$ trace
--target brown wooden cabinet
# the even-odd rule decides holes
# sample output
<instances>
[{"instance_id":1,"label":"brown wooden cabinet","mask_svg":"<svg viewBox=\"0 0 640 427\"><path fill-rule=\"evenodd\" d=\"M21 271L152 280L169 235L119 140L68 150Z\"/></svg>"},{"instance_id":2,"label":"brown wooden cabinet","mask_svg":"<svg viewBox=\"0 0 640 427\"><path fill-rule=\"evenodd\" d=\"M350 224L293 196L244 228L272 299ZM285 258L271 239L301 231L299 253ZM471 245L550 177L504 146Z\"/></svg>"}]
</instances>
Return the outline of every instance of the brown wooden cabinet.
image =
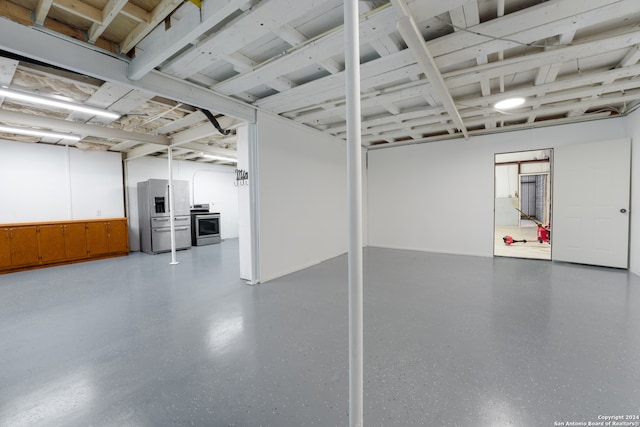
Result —
<instances>
[{"instance_id":1,"label":"brown wooden cabinet","mask_svg":"<svg viewBox=\"0 0 640 427\"><path fill-rule=\"evenodd\" d=\"M66 258L65 242L64 237L64 225L43 225L39 227L39 235L40 257L42 262L45 263L60 261Z\"/></svg>"},{"instance_id":2,"label":"brown wooden cabinet","mask_svg":"<svg viewBox=\"0 0 640 427\"><path fill-rule=\"evenodd\" d=\"M123 255L128 254L128 227L126 217L99 220L59 221L30 224L14 224L0 225L0 273L52 265Z\"/></svg>"},{"instance_id":3,"label":"brown wooden cabinet","mask_svg":"<svg viewBox=\"0 0 640 427\"><path fill-rule=\"evenodd\" d=\"M110 220L107 225L108 235L108 240L109 252L115 253L128 252L129 248L128 232L128 228L126 219L119 220Z\"/></svg>"},{"instance_id":4,"label":"brown wooden cabinet","mask_svg":"<svg viewBox=\"0 0 640 427\"><path fill-rule=\"evenodd\" d=\"M10 239L10 235L9 228L0 228L0 269L11 267Z\"/></svg>"},{"instance_id":5,"label":"brown wooden cabinet","mask_svg":"<svg viewBox=\"0 0 640 427\"><path fill-rule=\"evenodd\" d=\"M88 257L87 246L86 227L85 223L70 223L68 224L46 225L39 226L39 231L40 259L42 263L48 263L66 260L71 260Z\"/></svg>"},{"instance_id":6,"label":"brown wooden cabinet","mask_svg":"<svg viewBox=\"0 0 640 427\"><path fill-rule=\"evenodd\" d=\"M87 248L89 256L99 256L109 252L108 238L107 221L101 221L99 222L89 222L86 226L86 234Z\"/></svg>"},{"instance_id":7,"label":"brown wooden cabinet","mask_svg":"<svg viewBox=\"0 0 640 427\"><path fill-rule=\"evenodd\" d=\"M64 226L66 258L73 259L83 258L88 256L86 232L86 227L85 223L69 223Z\"/></svg>"},{"instance_id":8,"label":"brown wooden cabinet","mask_svg":"<svg viewBox=\"0 0 640 427\"><path fill-rule=\"evenodd\" d=\"M19 267L35 265L39 265L39 259L38 226L23 226L21 227L11 227L9 231L10 235L10 241L11 263L12 267Z\"/></svg>"}]
</instances>

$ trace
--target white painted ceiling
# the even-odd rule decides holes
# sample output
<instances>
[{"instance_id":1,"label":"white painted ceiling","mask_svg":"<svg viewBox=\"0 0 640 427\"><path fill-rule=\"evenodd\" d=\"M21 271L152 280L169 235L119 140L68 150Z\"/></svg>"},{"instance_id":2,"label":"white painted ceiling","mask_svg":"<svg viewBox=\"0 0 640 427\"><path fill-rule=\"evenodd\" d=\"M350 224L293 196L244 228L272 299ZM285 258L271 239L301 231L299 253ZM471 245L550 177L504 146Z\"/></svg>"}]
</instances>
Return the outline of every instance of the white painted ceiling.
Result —
<instances>
[{"instance_id":1,"label":"white painted ceiling","mask_svg":"<svg viewBox=\"0 0 640 427\"><path fill-rule=\"evenodd\" d=\"M360 14L362 117L362 144L367 147L460 138L497 131L622 116L634 109L640 98L640 0L395 0L359 2ZM91 45L94 49L129 58L128 75L134 81L155 70L344 139L346 131L345 118L343 1L332 0L203 0L201 5L173 0L3 0L6 5L0 11L6 18ZM0 111L0 122L22 125L34 114L130 132L128 136L85 128L79 147L125 152L128 157L159 154L169 141L181 141L177 157L201 161L203 150L233 157L235 150L234 130L242 121L214 111L222 127L232 132L226 136L217 131L197 108L107 82L36 64L8 54L0 61L0 84L45 95L62 94L79 102L123 113L123 118L112 122L56 110L48 110L5 100ZM507 112L493 109L494 102L515 95L527 98L523 106ZM35 121L36 126L56 130L54 124ZM52 140L30 139L37 142L58 143ZM159 139L143 140L138 134Z\"/></svg>"}]
</instances>

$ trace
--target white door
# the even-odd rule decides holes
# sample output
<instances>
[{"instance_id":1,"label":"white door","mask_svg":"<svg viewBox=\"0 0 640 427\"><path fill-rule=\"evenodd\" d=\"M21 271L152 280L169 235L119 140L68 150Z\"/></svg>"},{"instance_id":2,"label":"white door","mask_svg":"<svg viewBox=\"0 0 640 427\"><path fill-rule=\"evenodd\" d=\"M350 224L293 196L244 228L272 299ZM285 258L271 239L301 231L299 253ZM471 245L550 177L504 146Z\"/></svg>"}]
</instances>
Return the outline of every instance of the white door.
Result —
<instances>
[{"instance_id":1,"label":"white door","mask_svg":"<svg viewBox=\"0 0 640 427\"><path fill-rule=\"evenodd\" d=\"M551 229L552 253L553 260L622 268L628 268L629 215L630 197L630 139L616 140L559 147L554 149L553 220Z\"/></svg>"}]
</instances>

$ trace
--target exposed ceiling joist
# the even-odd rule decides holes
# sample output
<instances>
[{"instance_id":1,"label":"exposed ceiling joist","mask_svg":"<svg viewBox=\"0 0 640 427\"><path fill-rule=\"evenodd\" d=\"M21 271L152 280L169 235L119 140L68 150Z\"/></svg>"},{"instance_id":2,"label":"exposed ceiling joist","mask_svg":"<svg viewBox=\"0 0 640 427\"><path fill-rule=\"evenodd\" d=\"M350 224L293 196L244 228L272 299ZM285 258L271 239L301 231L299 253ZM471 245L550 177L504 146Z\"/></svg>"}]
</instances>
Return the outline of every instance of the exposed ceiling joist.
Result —
<instances>
[{"instance_id":1,"label":"exposed ceiling joist","mask_svg":"<svg viewBox=\"0 0 640 427\"><path fill-rule=\"evenodd\" d=\"M212 62L226 55L231 54L239 50L246 44L260 39L270 34L274 30L303 15L313 8L321 6L322 0L298 0L294 2L287 0L270 0L261 2L204 40L200 41L173 61L168 66L163 67L163 71L180 78L187 78L207 67Z\"/></svg>"},{"instance_id":2,"label":"exposed ceiling joist","mask_svg":"<svg viewBox=\"0 0 640 427\"><path fill-rule=\"evenodd\" d=\"M109 0L108 2L102 11L102 19L100 23L93 23L88 33L88 43L95 43L98 38L99 38L128 2L128 0Z\"/></svg>"},{"instance_id":3,"label":"exposed ceiling joist","mask_svg":"<svg viewBox=\"0 0 640 427\"><path fill-rule=\"evenodd\" d=\"M458 129L462 132L465 138L469 140L469 134L456 107L453 99L447 88L443 78L425 44L423 37L411 16L404 16L397 21L398 29L409 48L416 59L421 66L423 71L432 85L432 89L435 94L443 104L449 116ZM396 2L400 2L404 0L393 0Z\"/></svg>"},{"instance_id":4,"label":"exposed ceiling joist","mask_svg":"<svg viewBox=\"0 0 640 427\"><path fill-rule=\"evenodd\" d=\"M96 1L84 0L0 0L0 14L14 20L0 26L0 48L93 77L75 101L125 113L124 117L111 123L75 113L66 116L49 108L38 113L142 133L177 137L182 151L178 157L199 160L197 148L210 146L233 150L233 136L218 135L195 108L211 110L224 129L235 129L239 119L255 122L255 106L343 139L345 127L343 57L344 53L343 2L339 0L205 0L200 10L193 3L164 0ZM389 0L358 2L361 15L361 88L363 145L454 138L462 125L469 135L518 127L622 115L638 105L640 42L640 3L636 0L398 0L400 15ZM116 151L142 153L159 149L132 141L91 137L84 141ZM528 98L524 107L507 116L491 108L498 99L517 94ZM20 90L42 87L39 83L21 81L30 71L19 67L11 85ZM44 22L38 31L15 29L14 23L33 28L38 15ZM128 46L135 44L135 57L130 60L120 55ZM54 85L76 85L61 75L52 77ZM3 108L15 110L23 107L6 101ZM396 22L400 16L407 16L399 32ZM107 57L100 49L106 47L116 54ZM84 48L91 39L97 39L94 47ZM57 93L45 88L41 95ZM77 39L70 49L69 36Z\"/></svg>"},{"instance_id":5,"label":"exposed ceiling joist","mask_svg":"<svg viewBox=\"0 0 640 427\"><path fill-rule=\"evenodd\" d=\"M225 157L235 158L236 152L232 150L228 150L216 147L203 146L199 145L193 145L190 143L185 143L181 145L170 144L171 147L180 147L184 149L191 150L197 153L204 153L222 156ZM126 153L125 160L131 160L160 152L166 151L169 145L159 144L143 144Z\"/></svg>"},{"instance_id":6,"label":"exposed ceiling joist","mask_svg":"<svg viewBox=\"0 0 640 427\"><path fill-rule=\"evenodd\" d=\"M9 86L11 82L18 67L19 61L13 59L5 58L0 58L0 86ZM0 96L0 106L3 102L5 97Z\"/></svg>"},{"instance_id":7,"label":"exposed ceiling joist","mask_svg":"<svg viewBox=\"0 0 640 427\"><path fill-rule=\"evenodd\" d=\"M61 9L74 16L82 18L97 24L101 23L102 19L102 11L94 6L81 2L77 2L74 0L57 0L53 3L53 7Z\"/></svg>"},{"instance_id":8,"label":"exposed ceiling joist","mask_svg":"<svg viewBox=\"0 0 640 427\"><path fill-rule=\"evenodd\" d=\"M185 46L192 42L228 17L231 13L246 6L251 1L247 0L211 0L203 2L201 10L190 2L184 3L180 9L182 15L180 19L172 19L172 24L168 29L164 26L158 26L138 44L135 57L129 65L128 73L129 79L138 80L150 71L175 54Z\"/></svg>"},{"instance_id":9,"label":"exposed ceiling joist","mask_svg":"<svg viewBox=\"0 0 640 427\"><path fill-rule=\"evenodd\" d=\"M150 14L150 18L148 23L139 23L134 30L130 32L122 42L120 47L123 53L127 53L134 48L137 43L139 42L170 14L178 6L182 3L182 0L162 0L154 9Z\"/></svg>"},{"instance_id":10,"label":"exposed ceiling joist","mask_svg":"<svg viewBox=\"0 0 640 427\"><path fill-rule=\"evenodd\" d=\"M100 126L74 122L46 117L5 110L0 110L0 121L8 124L12 124L30 127L38 127L60 131L72 132L84 136L93 136L105 138L123 139L149 143L155 143L169 145L172 141L165 136L136 133Z\"/></svg>"},{"instance_id":11,"label":"exposed ceiling joist","mask_svg":"<svg viewBox=\"0 0 640 427\"><path fill-rule=\"evenodd\" d=\"M35 19L35 23L38 25L43 25L46 18L53 3L53 0L39 0L36 8Z\"/></svg>"},{"instance_id":12,"label":"exposed ceiling joist","mask_svg":"<svg viewBox=\"0 0 640 427\"><path fill-rule=\"evenodd\" d=\"M126 74L127 61L115 58L78 45L69 43L59 38L10 21L3 21L0 27L0 49L23 55L42 62L47 63L108 81L119 83L130 88L135 88L191 105L215 111L219 111L231 116L251 122L255 122L255 108L193 84L170 77L157 72L150 72L142 79L134 83L127 79Z\"/></svg>"},{"instance_id":13,"label":"exposed ceiling joist","mask_svg":"<svg viewBox=\"0 0 640 427\"><path fill-rule=\"evenodd\" d=\"M575 31L601 21L602 16L619 17L637 13L640 9L640 2L613 0L594 0L574 1L550 0L525 10L507 15L503 17L480 24L473 28L473 32L460 31L436 39L428 43L428 48L436 59L440 68L462 63L479 55L486 55L511 48L525 46L553 36L571 31Z\"/></svg>"}]
</instances>

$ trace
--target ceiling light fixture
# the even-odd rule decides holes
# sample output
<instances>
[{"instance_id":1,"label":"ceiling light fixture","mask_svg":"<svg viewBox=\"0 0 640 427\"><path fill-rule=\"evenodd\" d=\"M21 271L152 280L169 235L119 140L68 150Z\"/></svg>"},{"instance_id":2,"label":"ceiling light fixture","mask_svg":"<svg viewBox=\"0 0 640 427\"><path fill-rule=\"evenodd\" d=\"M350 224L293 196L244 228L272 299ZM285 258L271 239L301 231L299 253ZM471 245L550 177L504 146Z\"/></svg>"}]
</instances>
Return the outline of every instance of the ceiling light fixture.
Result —
<instances>
[{"instance_id":1,"label":"ceiling light fixture","mask_svg":"<svg viewBox=\"0 0 640 427\"><path fill-rule=\"evenodd\" d=\"M203 153L200 153L200 156L205 158L230 162L237 163L237 159L215 155Z\"/></svg>"},{"instance_id":2,"label":"ceiling light fixture","mask_svg":"<svg viewBox=\"0 0 640 427\"><path fill-rule=\"evenodd\" d=\"M524 104L525 100L523 97L515 97L511 98L505 99L494 104L494 108L498 110L505 110L515 108L523 104Z\"/></svg>"},{"instance_id":3,"label":"ceiling light fixture","mask_svg":"<svg viewBox=\"0 0 640 427\"><path fill-rule=\"evenodd\" d=\"M0 126L0 132L10 133L22 135L35 136L46 137L71 140L75 141L79 141L82 137L76 135L60 133L58 132L42 131L33 129L16 127L8 126Z\"/></svg>"},{"instance_id":4,"label":"ceiling light fixture","mask_svg":"<svg viewBox=\"0 0 640 427\"><path fill-rule=\"evenodd\" d=\"M109 118L114 120L120 118L120 114L105 110L86 106L62 100L59 100L42 96L14 90L4 87L0 87L0 97L4 97L12 99L60 108L68 110L76 111Z\"/></svg>"}]
</instances>

